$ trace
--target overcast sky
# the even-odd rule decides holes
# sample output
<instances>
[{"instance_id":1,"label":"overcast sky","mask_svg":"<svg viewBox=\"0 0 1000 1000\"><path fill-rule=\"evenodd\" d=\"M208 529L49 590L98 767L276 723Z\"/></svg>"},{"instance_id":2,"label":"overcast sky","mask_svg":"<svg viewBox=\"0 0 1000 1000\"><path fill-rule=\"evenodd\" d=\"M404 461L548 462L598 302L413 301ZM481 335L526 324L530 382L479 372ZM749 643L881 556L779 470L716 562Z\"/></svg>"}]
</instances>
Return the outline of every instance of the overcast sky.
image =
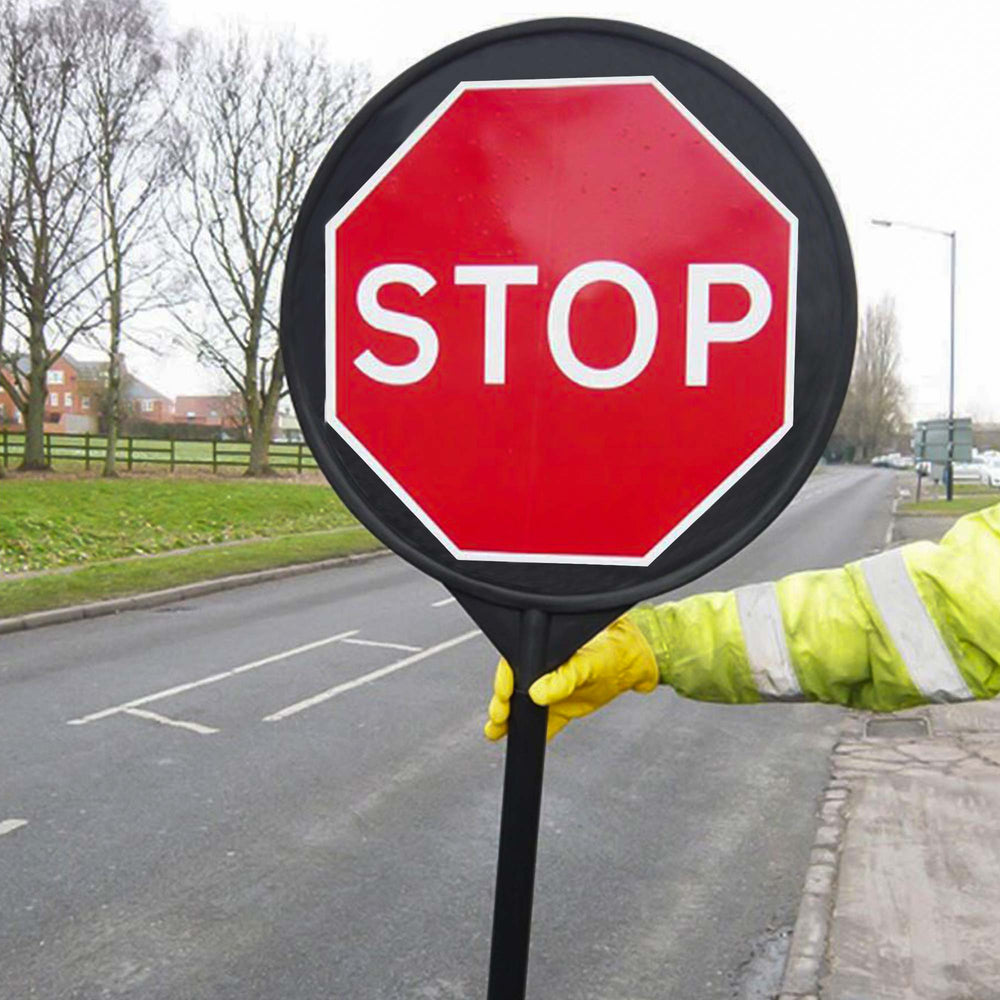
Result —
<instances>
[{"instance_id":1,"label":"overcast sky","mask_svg":"<svg viewBox=\"0 0 1000 1000\"><path fill-rule=\"evenodd\" d=\"M374 0L326 5L305 0L167 0L167 11L174 28L211 27L239 18L264 32L285 27L323 39L333 59L367 61L378 87L430 52L464 35L498 25L540 16L587 15L631 20L689 40L729 62L771 97L806 138L832 183L848 225L854 251L862 306L886 293L894 295L902 329L904 369L914 419L946 412L949 296L949 242L945 237L870 226L872 216L902 220L958 232L957 359L957 410L980 419L1000 420L1000 321L993 303L1000 222L1000 141L997 128L1000 95L1000 5L995 2L859 0L815 3L810 0L698 0L612 5L587 2L528 5L446 0ZM140 373L168 393L190 391L191 367L164 360L139 364ZM197 388L208 389L211 381L200 378Z\"/></svg>"}]
</instances>

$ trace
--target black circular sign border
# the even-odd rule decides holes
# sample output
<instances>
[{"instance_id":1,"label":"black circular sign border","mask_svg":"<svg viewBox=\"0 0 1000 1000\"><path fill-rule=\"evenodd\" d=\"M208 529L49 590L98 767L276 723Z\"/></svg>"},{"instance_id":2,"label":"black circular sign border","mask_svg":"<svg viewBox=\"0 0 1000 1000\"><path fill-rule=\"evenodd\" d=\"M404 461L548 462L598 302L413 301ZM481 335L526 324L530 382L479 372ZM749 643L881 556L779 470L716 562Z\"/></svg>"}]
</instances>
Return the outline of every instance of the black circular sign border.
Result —
<instances>
[{"instance_id":1,"label":"black circular sign border","mask_svg":"<svg viewBox=\"0 0 1000 1000\"><path fill-rule=\"evenodd\" d=\"M835 250L845 333L851 337L852 345L834 376L832 406L781 488L748 517L748 521L723 544L683 566L619 589L577 594L548 594L516 589L475 578L454 568L481 565L473 561L459 561L446 552L455 565L445 565L420 549L384 522L365 500L326 443L323 418L303 404L302 375L284 334L280 343L290 392L301 430L326 478L359 520L392 550L448 587L492 604L517 608L533 608L557 614L587 613L628 606L691 582L732 557L769 526L800 489L821 456L836 423L851 373L854 335L857 319L857 298L852 255L846 229L834 195L818 161L793 125L767 96L726 63L690 43L640 25L607 19L579 18L548 18L515 23L474 34L443 48L410 67L371 98L342 131L320 165L307 191L290 241L281 299L281 331L290 329L292 285L310 219L334 169L372 119L389 103L431 72L475 50L499 42L547 33L566 32L609 34L658 47L693 62L739 92L781 136L799 160L826 215Z\"/></svg>"}]
</instances>

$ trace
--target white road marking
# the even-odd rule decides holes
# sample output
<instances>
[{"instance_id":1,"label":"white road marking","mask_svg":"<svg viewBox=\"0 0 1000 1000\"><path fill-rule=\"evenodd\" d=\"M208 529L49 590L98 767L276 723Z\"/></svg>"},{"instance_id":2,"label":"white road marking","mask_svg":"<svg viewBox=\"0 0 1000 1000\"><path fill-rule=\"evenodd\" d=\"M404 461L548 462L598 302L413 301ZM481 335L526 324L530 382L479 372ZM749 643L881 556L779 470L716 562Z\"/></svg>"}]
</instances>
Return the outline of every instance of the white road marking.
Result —
<instances>
[{"instance_id":1,"label":"white road marking","mask_svg":"<svg viewBox=\"0 0 1000 1000\"><path fill-rule=\"evenodd\" d=\"M20 828L27 825L28 821L24 819L9 819L0 821L0 836L11 833Z\"/></svg>"},{"instance_id":2,"label":"white road marking","mask_svg":"<svg viewBox=\"0 0 1000 1000\"><path fill-rule=\"evenodd\" d=\"M274 722L282 720L337 696L405 668L436 654L465 642L470 639L481 634L479 629L475 629L441 643L408 657L368 673L350 681L342 683L267 716L262 720Z\"/></svg>"},{"instance_id":3,"label":"white road marking","mask_svg":"<svg viewBox=\"0 0 1000 1000\"><path fill-rule=\"evenodd\" d=\"M124 714L156 722L165 725L180 728L204 735L218 733L218 729L202 725L198 723L170 718L148 710L137 708L128 708L123 711Z\"/></svg>"},{"instance_id":4,"label":"white road marking","mask_svg":"<svg viewBox=\"0 0 1000 1000\"><path fill-rule=\"evenodd\" d=\"M345 639L356 634L358 629L347 631L245 664L232 669L211 675L192 682L179 685L96 712L89 715L67 721L71 725L81 725L111 716L127 710L226 679L256 668Z\"/></svg>"},{"instance_id":5,"label":"white road marking","mask_svg":"<svg viewBox=\"0 0 1000 1000\"><path fill-rule=\"evenodd\" d=\"M453 597L450 597L434 602L430 605L435 608L444 606L455 602L457 598Z\"/></svg>"},{"instance_id":6,"label":"white road marking","mask_svg":"<svg viewBox=\"0 0 1000 1000\"><path fill-rule=\"evenodd\" d=\"M421 652L421 647L397 643L380 641L376 641L352 638L349 638L342 641L346 644L353 644L363 646L386 648L412 652Z\"/></svg>"},{"instance_id":7,"label":"white road marking","mask_svg":"<svg viewBox=\"0 0 1000 1000\"><path fill-rule=\"evenodd\" d=\"M894 525L896 515L899 503L899 498L898 496L893 500L889 522L886 531L884 541L884 548L888 548L891 544L893 539Z\"/></svg>"}]
</instances>

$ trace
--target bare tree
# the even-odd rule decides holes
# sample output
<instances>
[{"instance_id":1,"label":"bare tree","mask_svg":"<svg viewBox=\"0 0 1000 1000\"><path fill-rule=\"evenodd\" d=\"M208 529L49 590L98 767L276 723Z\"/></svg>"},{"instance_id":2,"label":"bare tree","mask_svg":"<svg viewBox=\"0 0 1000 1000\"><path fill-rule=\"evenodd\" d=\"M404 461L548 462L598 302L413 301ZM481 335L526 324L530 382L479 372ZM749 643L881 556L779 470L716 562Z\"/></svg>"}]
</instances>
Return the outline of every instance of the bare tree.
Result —
<instances>
[{"instance_id":1,"label":"bare tree","mask_svg":"<svg viewBox=\"0 0 1000 1000\"><path fill-rule=\"evenodd\" d=\"M220 42L199 36L188 45L180 74L185 81L183 100L178 104L178 122L186 130L180 156L183 179L166 221L201 289L209 310L179 308L176 313L200 359L220 369L241 397L252 439L247 475L266 474L272 428L284 382L284 370L277 340L280 281L287 244L305 190L319 159L369 88L366 71L356 66L331 66L315 44L305 45L286 35L257 47L244 30L236 30Z\"/></svg>"},{"instance_id":2,"label":"bare tree","mask_svg":"<svg viewBox=\"0 0 1000 1000\"><path fill-rule=\"evenodd\" d=\"M5 336L7 332L9 311L8 300L10 285L9 276L8 249L12 241L14 220L20 207L18 179L14 158L9 145L0 138L0 378L3 374ZM0 123L6 122L13 109L14 80L11 74L5 72L0 75ZM0 4L0 50L6 49L10 43L10 29L15 22L13 0ZM5 468L0 463L0 479L6 475ZM9 378L2 383L5 389L10 383Z\"/></svg>"},{"instance_id":3,"label":"bare tree","mask_svg":"<svg viewBox=\"0 0 1000 1000\"><path fill-rule=\"evenodd\" d=\"M124 323L136 312L157 300L164 260L162 246L152 239L159 218L158 197L164 192L171 168L166 131L168 124L168 100L161 83L165 68L164 45L152 10L146 0L78 0L76 11L79 35L86 39L77 98L95 173L95 199L98 211L108 360L106 389L107 439L103 475L115 476L122 381L121 349Z\"/></svg>"},{"instance_id":4,"label":"bare tree","mask_svg":"<svg viewBox=\"0 0 1000 1000\"><path fill-rule=\"evenodd\" d=\"M898 434L903 424L906 395L900 372L899 326L892 297L884 296L877 304L867 306L859 333L851 381L836 431L845 441L854 445L856 456L865 459L872 457Z\"/></svg>"},{"instance_id":5,"label":"bare tree","mask_svg":"<svg viewBox=\"0 0 1000 1000\"><path fill-rule=\"evenodd\" d=\"M0 122L0 143L4 150L7 187L14 192L3 247L5 306L0 381L25 417L24 468L46 468L43 428L47 373L75 338L94 327L100 307L93 290L100 273L92 267L98 245L91 218L90 153L73 102L81 56L81 40L75 30L73 0L64 0L46 7L30 7L22 11L13 3L3 11L0 69L9 93Z\"/></svg>"}]
</instances>

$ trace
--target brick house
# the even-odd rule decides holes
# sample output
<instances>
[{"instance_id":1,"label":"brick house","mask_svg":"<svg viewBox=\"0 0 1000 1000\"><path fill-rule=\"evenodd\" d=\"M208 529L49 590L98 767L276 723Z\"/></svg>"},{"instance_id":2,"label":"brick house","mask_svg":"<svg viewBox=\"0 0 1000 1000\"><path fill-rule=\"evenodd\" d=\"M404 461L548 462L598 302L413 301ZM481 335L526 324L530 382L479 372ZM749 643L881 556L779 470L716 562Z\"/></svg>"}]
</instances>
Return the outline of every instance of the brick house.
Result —
<instances>
[{"instance_id":1,"label":"brick house","mask_svg":"<svg viewBox=\"0 0 1000 1000\"><path fill-rule=\"evenodd\" d=\"M175 415L175 422L195 425L239 429L242 423L242 406L238 394L232 393L227 395L181 395L176 397L174 409Z\"/></svg>"},{"instance_id":2,"label":"brick house","mask_svg":"<svg viewBox=\"0 0 1000 1000\"><path fill-rule=\"evenodd\" d=\"M8 393L0 385L0 428L16 430L23 429L23 422L20 412L14 404Z\"/></svg>"},{"instance_id":3,"label":"brick house","mask_svg":"<svg viewBox=\"0 0 1000 1000\"><path fill-rule=\"evenodd\" d=\"M98 432L101 397L107 385L107 361L84 361L66 353L48 370L46 384L47 394L43 432L75 434ZM129 412L142 419L165 423L173 420L173 405L170 399L128 373L123 362L123 396ZM8 394L0 388L0 424L14 430L23 430L22 416Z\"/></svg>"},{"instance_id":4,"label":"brick house","mask_svg":"<svg viewBox=\"0 0 1000 1000\"><path fill-rule=\"evenodd\" d=\"M177 396L174 409L174 422L178 424L192 424L210 427L216 427L234 434L249 435L249 426L245 419L243 399L237 391L226 394ZM275 415L271 431L271 441L302 439L286 433L286 423L297 432L298 425L293 416L292 421L288 424L280 409Z\"/></svg>"},{"instance_id":5,"label":"brick house","mask_svg":"<svg viewBox=\"0 0 1000 1000\"><path fill-rule=\"evenodd\" d=\"M167 396L130 374L123 376L122 395L124 405L130 416L138 419L162 424L174 422L176 409L174 402Z\"/></svg>"},{"instance_id":6,"label":"brick house","mask_svg":"<svg viewBox=\"0 0 1000 1000\"><path fill-rule=\"evenodd\" d=\"M84 362L64 353L47 372L44 433L67 433L76 434L96 431L100 394L106 381L107 362ZM11 429L23 429L23 417L8 394L0 388L0 423ZM24 372L26 363L22 360L18 363Z\"/></svg>"}]
</instances>

